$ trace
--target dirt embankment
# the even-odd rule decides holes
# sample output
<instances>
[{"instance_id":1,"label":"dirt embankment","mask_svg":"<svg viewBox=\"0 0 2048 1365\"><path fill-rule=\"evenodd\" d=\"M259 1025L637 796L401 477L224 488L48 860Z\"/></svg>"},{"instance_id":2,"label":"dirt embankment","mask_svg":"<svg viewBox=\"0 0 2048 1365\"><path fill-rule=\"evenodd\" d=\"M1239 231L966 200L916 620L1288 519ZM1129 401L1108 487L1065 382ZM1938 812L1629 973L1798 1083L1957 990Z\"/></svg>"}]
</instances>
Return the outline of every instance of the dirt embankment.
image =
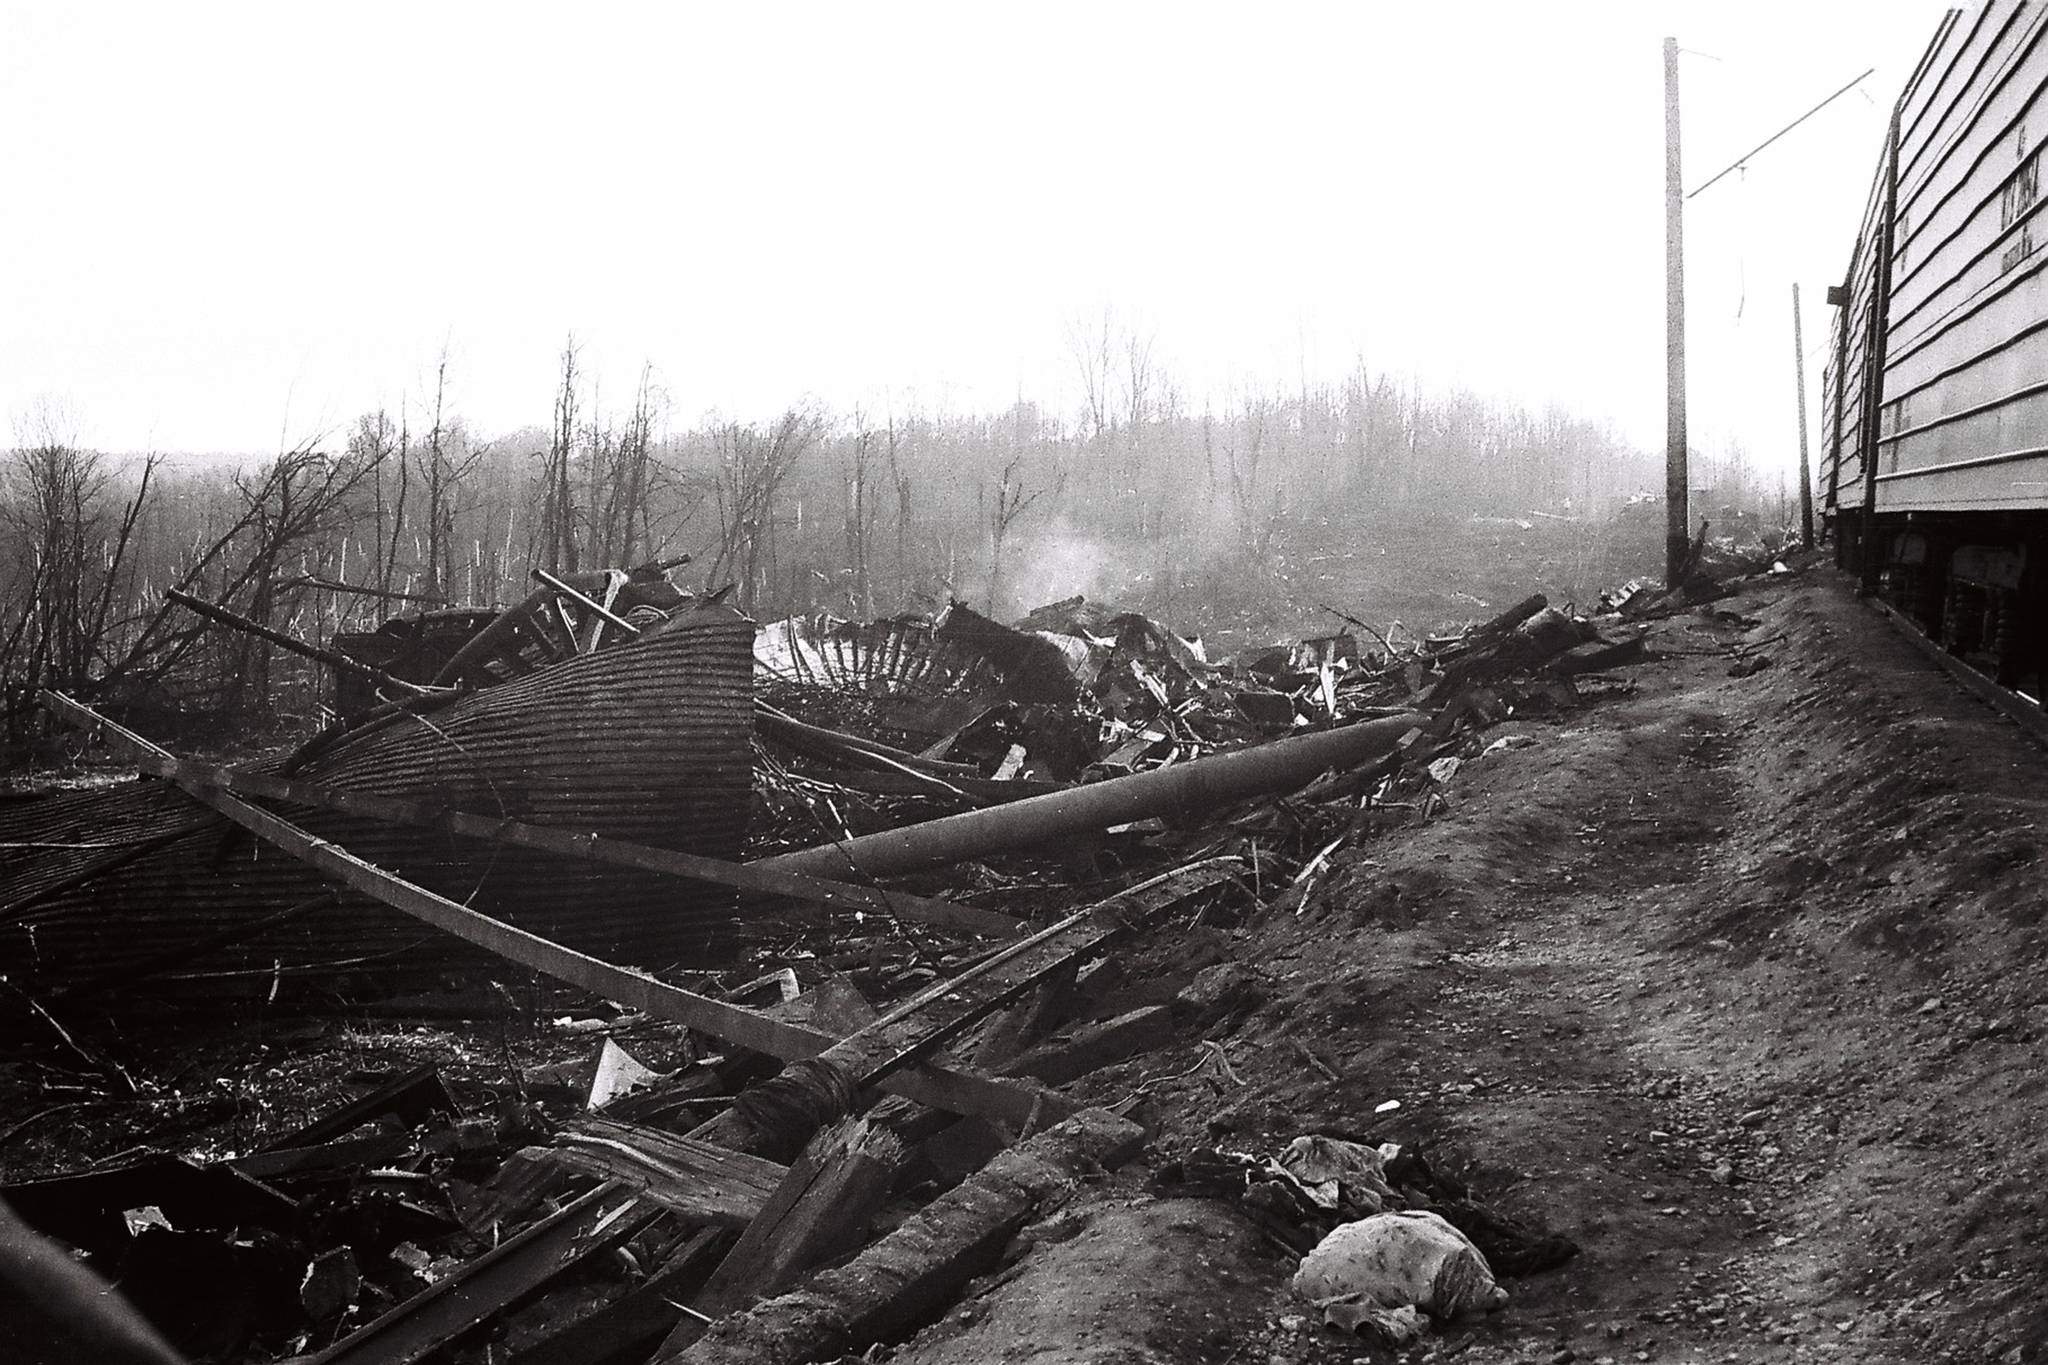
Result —
<instances>
[{"instance_id":1,"label":"dirt embankment","mask_svg":"<svg viewBox=\"0 0 2048 1365\"><path fill-rule=\"evenodd\" d=\"M1535 740L1467 764L1449 786L1450 812L1362 846L1304 910L1152 945L1126 968L1132 997L1159 996L1218 961L1243 967L1250 994L1196 1037L1082 1083L1103 1103L1145 1087L1159 1157L1201 1142L1263 1153L1306 1131L1419 1142L1457 1160L1478 1197L1576 1237L1585 1251L1561 1270L1512 1282L1508 1309L1401 1355L1465 1361L2029 1361L2048 1358L2048 1237L2042 1056L2048 1025L2039 879L2046 758L2012 726L1960 692L1817 569L1656 627L1657 660L1622 672L1636 692L1550 721L1501 727ZM1232 1209L1168 1196L1131 1171L1027 1234L1005 1268L894 1358L905 1362L1210 1360L1288 1363L1393 1358L1322 1327L1284 1288L1292 1267ZM1737 653L1772 660L1760 673L1730 677Z\"/></svg>"}]
</instances>

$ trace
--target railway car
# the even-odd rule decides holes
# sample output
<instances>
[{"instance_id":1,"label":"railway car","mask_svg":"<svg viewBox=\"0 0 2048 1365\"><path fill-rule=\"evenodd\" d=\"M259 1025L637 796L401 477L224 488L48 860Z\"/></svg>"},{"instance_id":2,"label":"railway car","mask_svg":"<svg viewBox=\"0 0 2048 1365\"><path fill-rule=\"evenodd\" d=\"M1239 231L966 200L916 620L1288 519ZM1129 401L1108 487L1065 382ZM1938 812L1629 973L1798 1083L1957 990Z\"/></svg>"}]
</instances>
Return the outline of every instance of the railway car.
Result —
<instances>
[{"instance_id":1,"label":"railway car","mask_svg":"<svg viewBox=\"0 0 2048 1365\"><path fill-rule=\"evenodd\" d=\"M1991 0L1947 13L1898 100L1843 284L1829 291L1837 326L1823 394L1824 435L1818 487L1840 564L1947 646L2012 686L2040 697L2048 662L2048 223L2041 194L2043 146L2048 144L2048 4Z\"/></svg>"}]
</instances>

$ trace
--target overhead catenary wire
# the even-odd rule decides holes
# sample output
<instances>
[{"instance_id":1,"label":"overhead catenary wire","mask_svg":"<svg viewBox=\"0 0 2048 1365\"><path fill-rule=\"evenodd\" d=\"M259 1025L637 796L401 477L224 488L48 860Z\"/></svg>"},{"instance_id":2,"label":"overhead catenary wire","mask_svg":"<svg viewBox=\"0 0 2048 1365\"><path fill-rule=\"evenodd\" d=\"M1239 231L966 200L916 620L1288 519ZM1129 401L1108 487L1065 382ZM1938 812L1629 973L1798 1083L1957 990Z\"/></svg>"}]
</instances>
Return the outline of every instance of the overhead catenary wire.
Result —
<instances>
[{"instance_id":1,"label":"overhead catenary wire","mask_svg":"<svg viewBox=\"0 0 2048 1365\"><path fill-rule=\"evenodd\" d=\"M1744 167L1749 160L1861 83L1876 71L1871 67L1834 92L1702 184L1687 193L1684 198L1690 200L1731 173Z\"/></svg>"}]
</instances>

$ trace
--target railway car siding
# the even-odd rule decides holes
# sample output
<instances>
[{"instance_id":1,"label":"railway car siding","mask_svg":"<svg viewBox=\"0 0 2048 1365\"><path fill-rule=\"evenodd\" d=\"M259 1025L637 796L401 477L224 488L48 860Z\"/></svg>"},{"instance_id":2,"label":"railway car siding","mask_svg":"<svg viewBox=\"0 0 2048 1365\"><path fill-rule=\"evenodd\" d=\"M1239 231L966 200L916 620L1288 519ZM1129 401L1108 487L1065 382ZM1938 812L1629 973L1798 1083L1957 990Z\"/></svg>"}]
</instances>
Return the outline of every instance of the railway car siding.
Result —
<instances>
[{"instance_id":1,"label":"railway car siding","mask_svg":"<svg viewBox=\"0 0 2048 1365\"><path fill-rule=\"evenodd\" d=\"M1992 0L1942 22L1902 100L1897 147L1882 153L1839 301L1838 340L1825 385L1820 487L1840 560L1947 648L2008 685L2042 696L2048 648L2048 272L2039 167L2048 123L2048 14L2014 0Z\"/></svg>"}]
</instances>

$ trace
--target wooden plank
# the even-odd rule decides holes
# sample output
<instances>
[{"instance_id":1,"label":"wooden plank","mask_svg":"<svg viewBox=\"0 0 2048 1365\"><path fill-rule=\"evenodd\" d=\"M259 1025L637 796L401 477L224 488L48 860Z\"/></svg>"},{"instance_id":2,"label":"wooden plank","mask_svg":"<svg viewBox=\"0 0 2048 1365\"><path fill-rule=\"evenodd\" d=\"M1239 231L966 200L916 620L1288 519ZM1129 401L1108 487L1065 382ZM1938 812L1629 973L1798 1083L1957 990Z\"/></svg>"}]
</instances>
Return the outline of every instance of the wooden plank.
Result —
<instances>
[{"instance_id":1,"label":"wooden plank","mask_svg":"<svg viewBox=\"0 0 2048 1365\"><path fill-rule=\"evenodd\" d=\"M304 1365L409 1365L484 1322L591 1255L626 1241L663 1213L620 1185L608 1184L592 1190L463 1267L458 1272L420 1291L327 1349L305 1360Z\"/></svg>"},{"instance_id":2,"label":"wooden plank","mask_svg":"<svg viewBox=\"0 0 2048 1365\"><path fill-rule=\"evenodd\" d=\"M657 1355L658 1359L726 1365L788 1365L851 1354L908 1329L949 1304L969 1280L993 1267L1004 1245L1037 1213L1072 1190L1081 1176L1125 1162L1143 1143L1140 1126L1100 1110L1088 1110L1008 1150L847 1264L814 1276L803 1289L711 1323L702 1338L677 1355Z\"/></svg>"},{"instance_id":3,"label":"wooden plank","mask_svg":"<svg viewBox=\"0 0 2048 1365\"><path fill-rule=\"evenodd\" d=\"M1064 970L1079 956L1235 874L1237 859L1218 858L1187 865L1128 889L982 961L972 969L936 984L820 1057L856 1070L869 1084L953 1036L967 1024ZM655 1354L661 1358L683 1350L704 1332L704 1320L740 1310L846 1246L843 1239L873 1211L859 1212L867 1198L880 1198L887 1190L881 1173L895 1162L858 1161L848 1152L850 1125L843 1124L815 1137L784 1183ZM1089 1069L1120 1049L1127 1051L1149 1043L1169 1012L1163 1007L1114 1021L1041 1060L1045 1066ZM736 1138L733 1110L698 1129L705 1136ZM1048 1108L1037 1116L1040 1121L1062 1121L1074 1112Z\"/></svg>"},{"instance_id":4,"label":"wooden plank","mask_svg":"<svg viewBox=\"0 0 2048 1365\"><path fill-rule=\"evenodd\" d=\"M973 1024L1067 968L1072 963L1129 934L1166 909L1232 878L1241 860L1224 856L1190 864L1140 883L996 953L968 971L936 983L876 1021L826 1050L820 1057L858 1077L860 1086L877 1086L897 1070L928 1055ZM914 1034L901 1026L916 1020Z\"/></svg>"},{"instance_id":5,"label":"wooden plank","mask_svg":"<svg viewBox=\"0 0 2048 1365\"><path fill-rule=\"evenodd\" d=\"M696 1139L634 1124L591 1118L576 1121L557 1135L548 1159L557 1164L633 1187L649 1199L697 1223L744 1229L760 1214L789 1172L780 1164Z\"/></svg>"},{"instance_id":6,"label":"wooden plank","mask_svg":"<svg viewBox=\"0 0 2048 1365\"><path fill-rule=\"evenodd\" d=\"M406 1071L364 1095L293 1132L266 1144L260 1151L271 1152L317 1146L346 1135L365 1124L390 1114L410 1125L416 1125L436 1114L457 1114L460 1108L439 1074L437 1063L428 1062Z\"/></svg>"},{"instance_id":7,"label":"wooden plank","mask_svg":"<svg viewBox=\"0 0 2048 1365\"><path fill-rule=\"evenodd\" d=\"M693 1235L679 1250L669 1256L655 1272L620 1299L565 1325L513 1356L509 1365L636 1365L650 1357L681 1314L678 1304L715 1265L722 1247L733 1235L728 1229L708 1228Z\"/></svg>"},{"instance_id":8,"label":"wooden plank","mask_svg":"<svg viewBox=\"0 0 2048 1365\"><path fill-rule=\"evenodd\" d=\"M1109 1020L1101 1021L1074 1030L1071 1034L1042 1043L1006 1064L1001 1070L1009 1074L1028 1075L1051 1085L1063 1085L1101 1068L1168 1044L1176 1035L1170 1006L1156 1005L1135 1010Z\"/></svg>"},{"instance_id":9,"label":"wooden plank","mask_svg":"<svg viewBox=\"0 0 2048 1365\"><path fill-rule=\"evenodd\" d=\"M376 900L504 958L607 998L785 1061L814 1058L838 1041L834 1035L696 994L636 970L611 964L461 905L384 870L272 814L213 787L181 776L172 778L187 792L284 852ZM888 1077L884 1088L947 1111L1021 1124L1044 1112L1043 1090L951 1068L928 1066ZM120 736L136 747L170 759L169 753L60 694L44 693L45 702L61 714Z\"/></svg>"},{"instance_id":10,"label":"wooden plank","mask_svg":"<svg viewBox=\"0 0 2048 1365\"><path fill-rule=\"evenodd\" d=\"M343 1169L358 1171L368 1167L382 1165L403 1155L411 1146L411 1139L403 1133L384 1133L360 1138L343 1138L317 1145L265 1150L229 1160L226 1164L239 1173L260 1180L271 1180L313 1172Z\"/></svg>"},{"instance_id":11,"label":"wooden plank","mask_svg":"<svg viewBox=\"0 0 2048 1365\"><path fill-rule=\"evenodd\" d=\"M1024 921L995 912L936 899L776 870L545 826L479 816L414 800L343 791L314 783L178 760L174 755L58 693L43 694L59 718L85 729L97 729L130 751L138 767L190 791L196 786L324 809L410 827L438 830L490 842L508 843L586 860L729 886L739 890L862 911L979 934L1008 937L1020 931Z\"/></svg>"},{"instance_id":12,"label":"wooden plank","mask_svg":"<svg viewBox=\"0 0 2048 1365\"><path fill-rule=\"evenodd\" d=\"M895 1172L907 1155L900 1139L864 1119L850 1119L821 1130L692 1303L692 1308L708 1318L739 1311L786 1288L805 1272L864 1243L870 1221L888 1195ZM672 1338L664 1352L686 1344Z\"/></svg>"}]
</instances>

